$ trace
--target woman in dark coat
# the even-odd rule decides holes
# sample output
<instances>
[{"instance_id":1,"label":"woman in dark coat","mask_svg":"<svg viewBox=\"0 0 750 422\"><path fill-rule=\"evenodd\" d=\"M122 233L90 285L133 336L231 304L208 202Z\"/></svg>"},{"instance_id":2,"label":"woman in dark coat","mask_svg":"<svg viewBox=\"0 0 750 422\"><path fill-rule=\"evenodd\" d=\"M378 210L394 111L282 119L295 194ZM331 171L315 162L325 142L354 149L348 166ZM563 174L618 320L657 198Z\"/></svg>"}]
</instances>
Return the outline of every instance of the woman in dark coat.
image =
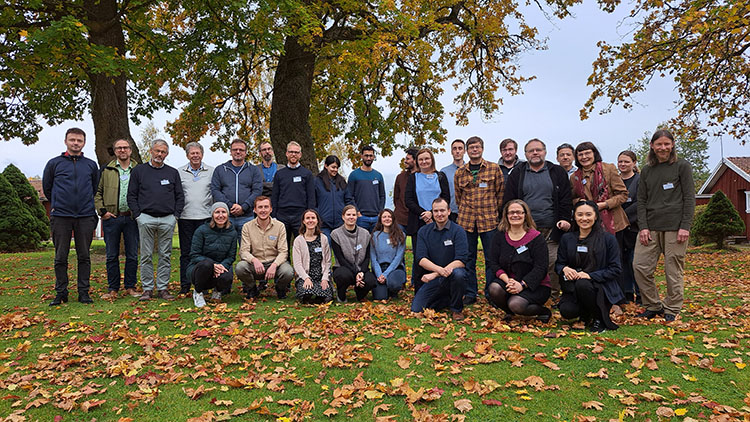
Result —
<instances>
[{"instance_id":1,"label":"woman in dark coat","mask_svg":"<svg viewBox=\"0 0 750 422\"><path fill-rule=\"evenodd\" d=\"M622 230L617 232L616 236L621 253L621 261L623 269L620 285L625 298L621 303L628 303L634 301L641 304L640 293L634 277L633 266L634 252L639 229L637 215L637 202L638 186L640 177L637 166L637 158L634 152L627 150L620 153L618 157L618 167L621 176L628 190L628 198L622 207L626 214L630 225Z\"/></svg>"},{"instance_id":2,"label":"woman in dark coat","mask_svg":"<svg viewBox=\"0 0 750 422\"><path fill-rule=\"evenodd\" d=\"M491 304L504 310L508 314L505 319L510 319L514 315L537 316L538 321L548 322L552 313L544 305L550 295L551 289L550 280L547 273L548 259L547 245L544 237L537 231L528 206L524 201L516 199L505 205L499 229L495 236L487 258L487 264L493 277L485 287L485 294Z\"/></svg>"},{"instance_id":3,"label":"woman in dark coat","mask_svg":"<svg viewBox=\"0 0 750 422\"><path fill-rule=\"evenodd\" d=\"M346 205L354 204L351 194L347 188L347 182L338 172L341 164L339 158L334 155L330 155L325 159L324 168L315 178L315 190L317 210L321 218L321 230L327 236L330 242L330 232L344 223L341 217L343 209Z\"/></svg>"},{"instance_id":4,"label":"woman in dark coat","mask_svg":"<svg viewBox=\"0 0 750 422\"><path fill-rule=\"evenodd\" d=\"M191 276L194 286L193 299L196 307L202 307L206 305L204 293L213 288L211 299L220 301L222 293L230 290L233 277L232 266L236 256L237 240L237 233L229 220L229 210L226 204L222 202L215 202L211 209L211 221L199 227L195 232L191 243L190 260L186 273Z\"/></svg>"},{"instance_id":5,"label":"woman in dark coat","mask_svg":"<svg viewBox=\"0 0 750 422\"><path fill-rule=\"evenodd\" d=\"M562 297L559 304L559 310L563 318L569 319L578 318L587 324L590 331L599 333L607 329L614 330L619 327L609 318L611 306L623 298L619 283L621 273L620 254L615 237L603 229L597 204L592 201L582 201L574 204L574 226L571 232L564 234L560 241L556 266L561 281Z\"/></svg>"}]
</instances>

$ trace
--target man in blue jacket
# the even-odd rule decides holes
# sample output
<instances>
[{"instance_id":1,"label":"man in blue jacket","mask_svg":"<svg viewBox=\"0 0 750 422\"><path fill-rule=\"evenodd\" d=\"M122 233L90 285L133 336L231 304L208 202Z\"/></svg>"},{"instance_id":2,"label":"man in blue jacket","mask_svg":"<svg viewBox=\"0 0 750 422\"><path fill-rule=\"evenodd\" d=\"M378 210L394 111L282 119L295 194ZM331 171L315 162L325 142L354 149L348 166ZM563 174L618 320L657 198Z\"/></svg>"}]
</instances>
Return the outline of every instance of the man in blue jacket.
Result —
<instances>
[{"instance_id":1,"label":"man in blue jacket","mask_svg":"<svg viewBox=\"0 0 750 422\"><path fill-rule=\"evenodd\" d=\"M237 138L232 141L230 148L231 160L216 167L213 174L210 187L214 202L223 202L230 207L230 220L238 235L238 239L241 239L242 228L245 223L253 219L253 210L255 198L262 194L263 184L263 177L259 169L246 161L247 153L247 144L242 140Z\"/></svg>"},{"instance_id":2,"label":"man in blue jacket","mask_svg":"<svg viewBox=\"0 0 750 422\"><path fill-rule=\"evenodd\" d=\"M78 264L77 285L79 303L93 303L89 294L91 269L89 249L98 220L94 203L94 196L98 186L98 167L96 162L83 156L82 150L86 141L85 132L78 128L71 128L66 133L65 138L66 152L48 161L43 174L43 190L51 205L51 233L55 251L54 267L55 273L55 288L56 296L49 306L55 306L68 301L68 259L71 236L74 236Z\"/></svg>"}]
</instances>

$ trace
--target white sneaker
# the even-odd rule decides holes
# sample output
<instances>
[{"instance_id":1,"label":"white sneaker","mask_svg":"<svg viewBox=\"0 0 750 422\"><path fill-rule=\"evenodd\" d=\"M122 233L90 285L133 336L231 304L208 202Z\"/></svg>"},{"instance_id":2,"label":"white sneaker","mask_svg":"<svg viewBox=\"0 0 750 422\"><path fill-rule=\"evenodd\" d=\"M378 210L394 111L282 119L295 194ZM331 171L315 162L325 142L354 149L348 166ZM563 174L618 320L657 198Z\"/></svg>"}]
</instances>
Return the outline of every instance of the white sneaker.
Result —
<instances>
[{"instance_id":1,"label":"white sneaker","mask_svg":"<svg viewBox=\"0 0 750 422\"><path fill-rule=\"evenodd\" d=\"M205 306L206 304L203 293L200 293L195 290L193 292L193 298L195 306L200 308Z\"/></svg>"},{"instance_id":2,"label":"white sneaker","mask_svg":"<svg viewBox=\"0 0 750 422\"><path fill-rule=\"evenodd\" d=\"M222 297L222 293L219 291L215 290L212 292L211 299L211 300L218 301L220 301Z\"/></svg>"}]
</instances>

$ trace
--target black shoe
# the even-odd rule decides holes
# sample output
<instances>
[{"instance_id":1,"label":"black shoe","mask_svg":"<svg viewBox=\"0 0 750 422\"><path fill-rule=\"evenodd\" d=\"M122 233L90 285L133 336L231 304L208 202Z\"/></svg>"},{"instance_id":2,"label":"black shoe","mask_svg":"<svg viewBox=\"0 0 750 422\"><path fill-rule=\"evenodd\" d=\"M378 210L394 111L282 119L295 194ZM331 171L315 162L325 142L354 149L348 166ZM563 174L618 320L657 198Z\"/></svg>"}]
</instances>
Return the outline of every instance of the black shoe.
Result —
<instances>
[{"instance_id":1,"label":"black shoe","mask_svg":"<svg viewBox=\"0 0 750 422\"><path fill-rule=\"evenodd\" d=\"M181 295L186 295L192 292L190 286L181 286L180 290L178 294Z\"/></svg>"},{"instance_id":2,"label":"black shoe","mask_svg":"<svg viewBox=\"0 0 750 422\"><path fill-rule=\"evenodd\" d=\"M465 306L469 306L475 303L476 303L477 299L476 296L464 296L463 301L463 305Z\"/></svg>"},{"instance_id":3,"label":"black shoe","mask_svg":"<svg viewBox=\"0 0 750 422\"><path fill-rule=\"evenodd\" d=\"M589 331L593 332L594 333L602 333L606 331L606 328L604 324L601 320L597 319L595 319L589 327Z\"/></svg>"},{"instance_id":4,"label":"black shoe","mask_svg":"<svg viewBox=\"0 0 750 422\"><path fill-rule=\"evenodd\" d=\"M251 289L246 290L245 294L245 298L249 300L251 300L258 297L260 293L259 292L257 288L258 287L254 287Z\"/></svg>"},{"instance_id":5,"label":"black shoe","mask_svg":"<svg viewBox=\"0 0 750 422\"><path fill-rule=\"evenodd\" d=\"M648 310L648 309L643 312L636 315L636 317L641 318L652 319L657 316L659 315L663 315L665 311L661 310L657 311Z\"/></svg>"},{"instance_id":6,"label":"black shoe","mask_svg":"<svg viewBox=\"0 0 750 422\"><path fill-rule=\"evenodd\" d=\"M57 306L68 302L68 294L59 294L59 292L50 304L49 302L49 306Z\"/></svg>"},{"instance_id":7,"label":"black shoe","mask_svg":"<svg viewBox=\"0 0 750 422\"><path fill-rule=\"evenodd\" d=\"M337 289L336 298L339 303L347 303L346 292L345 289L343 292L338 290Z\"/></svg>"},{"instance_id":8,"label":"black shoe","mask_svg":"<svg viewBox=\"0 0 750 422\"><path fill-rule=\"evenodd\" d=\"M260 281L258 284L258 290L262 292L263 291L267 288L268 284L267 281Z\"/></svg>"},{"instance_id":9,"label":"black shoe","mask_svg":"<svg viewBox=\"0 0 750 422\"><path fill-rule=\"evenodd\" d=\"M664 317L665 322L674 322L676 318L676 315L666 313L665 312Z\"/></svg>"},{"instance_id":10,"label":"black shoe","mask_svg":"<svg viewBox=\"0 0 750 422\"><path fill-rule=\"evenodd\" d=\"M81 303L88 304L92 304L93 302L88 292L79 292L78 297L78 301Z\"/></svg>"},{"instance_id":11,"label":"black shoe","mask_svg":"<svg viewBox=\"0 0 750 422\"><path fill-rule=\"evenodd\" d=\"M537 320L543 323L548 323L550 319L552 314L550 310L549 309L545 307L542 313L538 314L536 317Z\"/></svg>"},{"instance_id":12,"label":"black shoe","mask_svg":"<svg viewBox=\"0 0 750 422\"><path fill-rule=\"evenodd\" d=\"M635 299L635 303L639 305L642 305L642 299L640 295L636 295Z\"/></svg>"},{"instance_id":13,"label":"black shoe","mask_svg":"<svg viewBox=\"0 0 750 422\"><path fill-rule=\"evenodd\" d=\"M511 322L514 316L513 314L509 314L509 313L505 315L503 319L504 322Z\"/></svg>"},{"instance_id":14,"label":"black shoe","mask_svg":"<svg viewBox=\"0 0 750 422\"><path fill-rule=\"evenodd\" d=\"M277 290L277 298L280 300L282 300L286 298L287 296L287 291Z\"/></svg>"}]
</instances>

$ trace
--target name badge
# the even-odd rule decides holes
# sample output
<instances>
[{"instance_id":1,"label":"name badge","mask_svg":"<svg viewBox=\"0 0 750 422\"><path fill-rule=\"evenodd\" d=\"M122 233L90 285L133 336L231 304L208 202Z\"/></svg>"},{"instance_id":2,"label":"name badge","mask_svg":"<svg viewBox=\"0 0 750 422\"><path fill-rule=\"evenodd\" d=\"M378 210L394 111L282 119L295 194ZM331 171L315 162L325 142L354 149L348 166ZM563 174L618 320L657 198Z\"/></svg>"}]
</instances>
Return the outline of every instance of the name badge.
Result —
<instances>
[{"instance_id":1,"label":"name badge","mask_svg":"<svg viewBox=\"0 0 750 422\"><path fill-rule=\"evenodd\" d=\"M629 203L632 202L632 198L630 197L628 197L626 201L627 202Z\"/></svg>"},{"instance_id":2,"label":"name badge","mask_svg":"<svg viewBox=\"0 0 750 422\"><path fill-rule=\"evenodd\" d=\"M293 178L293 182L296 183L301 182L302 180L301 176L296 176L294 177Z\"/></svg>"},{"instance_id":3,"label":"name badge","mask_svg":"<svg viewBox=\"0 0 750 422\"><path fill-rule=\"evenodd\" d=\"M362 249L362 245L361 244L357 244L355 248L355 250L359 251L360 250Z\"/></svg>"},{"instance_id":4,"label":"name badge","mask_svg":"<svg viewBox=\"0 0 750 422\"><path fill-rule=\"evenodd\" d=\"M120 176L120 180L125 181L129 179L129 174L124 174Z\"/></svg>"},{"instance_id":5,"label":"name badge","mask_svg":"<svg viewBox=\"0 0 750 422\"><path fill-rule=\"evenodd\" d=\"M588 250L587 246L583 245L578 245L577 248L577 252L582 253L587 253L588 251Z\"/></svg>"},{"instance_id":6,"label":"name badge","mask_svg":"<svg viewBox=\"0 0 750 422\"><path fill-rule=\"evenodd\" d=\"M387 240L386 238L386 243L390 245L391 243L391 241L389 237Z\"/></svg>"},{"instance_id":7,"label":"name badge","mask_svg":"<svg viewBox=\"0 0 750 422\"><path fill-rule=\"evenodd\" d=\"M373 186L374 185L378 185L379 184L379 180L376 179L372 181Z\"/></svg>"},{"instance_id":8,"label":"name badge","mask_svg":"<svg viewBox=\"0 0 750 422\"><path fill-rule=\"evenodd\" d=\"M452 240L450 239L448 239L444 241L444 246L452 246L453 244Z\"/></svg>"},{"instance_id":9,"label":"name badge","mask_svg":"<svg viewBox=\"0 0 750 422\"><path fill-rule=\"evenodd\" d=\"M269 235L269 240L275 241L276 239L277 241L277 236L271 235Z\"/></svg>"},{"instance_id":10,"label":"name badge","mask_svg":"<svg viewBox=\"0 0 750 422\"><path fill-rule=\"evenodd\" d=\"M479 187L482 188L487 188L488 186L489 185L485 182L481 182L480 184L479 182Z\"/></svg>"},{"instance_id":11,"label":"name badge","mask_svg":"<svg viewBox=\"0 0 750 422\"><path fill-rule=\"evenodd\" d=\"M322 251L322 247L315 247L314 250L315 253L321 253Z\"/></svg>"},{"instance_id":12,"label":"name badge","mask_svg":"<svg viewBox=\"0 0 750 422\"><path fill-rule=\"evenodd\" d=\"M171 182L168 181L170 180L164 179L160 181L160 184L163 185L167 185Z\"/></svg>"},{"instance_id":13,"label":"name badge","mask_svg":"<svg viewBox=\"0 0 750 422\"><path fill-rule=\"evenodd\" d=\"M664 184L663 185L663 189L666 190L673 189L674 187L673 183L669 182Z\"/></svg>"},{"instance_id":14,"label":"name badge","mask_svg":"<svg viewBox=\"0 0 750 422\"><path fill-rule=\"evenodd\" d=\"M585 180L582 180L582 184L585 185L587 184L587 179L583 179Z\"/></svg>"},{"instance_id":15,"label":"name badge","mask_svg":"<svg viewBox=\"0 0 750 422\"><path fill-rule=\"evenodd\" d=\"M516 250L518 254L522 254L524 252L528 250L527 246L525 245L519 246Z\"/></svg>"},{"instance_id":16,"label":"name badge","mask_svg":"<svg viewBox=\"0 0 750 422\"><path fill-rule=\"evenodd\" d=\"M429 180L435 179L437 176L437 175L433 173L434 174L430 174L426 175L426 178Z\"/></svg>"}]
</instances>

